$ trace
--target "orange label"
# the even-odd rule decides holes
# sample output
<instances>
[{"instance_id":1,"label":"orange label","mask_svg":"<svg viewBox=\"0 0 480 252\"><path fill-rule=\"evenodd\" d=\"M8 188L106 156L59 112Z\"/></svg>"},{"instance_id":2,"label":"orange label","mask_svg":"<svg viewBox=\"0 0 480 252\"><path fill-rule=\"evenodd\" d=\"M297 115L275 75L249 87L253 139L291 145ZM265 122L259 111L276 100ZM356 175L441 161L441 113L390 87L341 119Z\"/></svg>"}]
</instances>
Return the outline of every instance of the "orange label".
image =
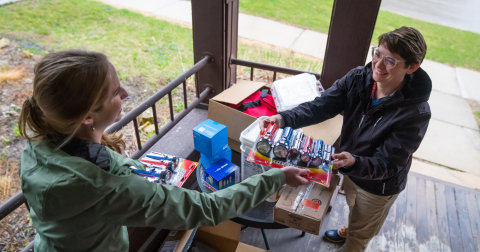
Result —
<instances>
[{"instance_id":1,"label":"orange label","mask_svg":"<svg viewBox=\"0 0 480 252\"><path fill-rule=\"evenodd\" d=\"M312 208L316 210L318 210L318 209L321 204L318 202L313 201L308 199L304 199L303 203L301 204L304 206L306 206Z\"/></svg>"}]
</instances>

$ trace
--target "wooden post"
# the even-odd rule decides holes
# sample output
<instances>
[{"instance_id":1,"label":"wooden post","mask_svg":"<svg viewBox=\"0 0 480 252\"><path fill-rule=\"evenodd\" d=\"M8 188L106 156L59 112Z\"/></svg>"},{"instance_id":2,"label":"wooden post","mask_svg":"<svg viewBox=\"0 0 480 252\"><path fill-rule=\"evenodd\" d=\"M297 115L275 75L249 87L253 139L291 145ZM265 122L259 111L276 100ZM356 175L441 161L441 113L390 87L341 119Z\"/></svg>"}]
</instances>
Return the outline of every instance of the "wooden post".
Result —
<instances>
[{"instance_id":1,"label":"wooden post","mask_svg":"<svg viewBox=\"0 0 480 252\"><path fill-rule=\"evenodd\" d=\"M235 83L236 73L236 67L231 68L229 64L231 56L236 57L237 53L238 23L238 0L192 0L192 22L193 36L194 58L195 63L202 59L206 55L213 57L213 62L208 66L200 70L196 75L196 82L197 96L204 90L206 85L210 85L214 91L209 98L221 92L230 86L231 83Z\"/></svg>"},{"instance_id":2,"label":"wooden post","mask_svg":"<svg viewBox=\"0 0 480 252\"><path fill-rule=\"evenodd\" d=\"M326 88L331 87L336 80L341 78L352 69L358 66L363 66L370 48L370 44L379 10L380 6L381 0L335 0L332 12L330 27L321 78L322 85Z\"/></svg>"}]
</instances>

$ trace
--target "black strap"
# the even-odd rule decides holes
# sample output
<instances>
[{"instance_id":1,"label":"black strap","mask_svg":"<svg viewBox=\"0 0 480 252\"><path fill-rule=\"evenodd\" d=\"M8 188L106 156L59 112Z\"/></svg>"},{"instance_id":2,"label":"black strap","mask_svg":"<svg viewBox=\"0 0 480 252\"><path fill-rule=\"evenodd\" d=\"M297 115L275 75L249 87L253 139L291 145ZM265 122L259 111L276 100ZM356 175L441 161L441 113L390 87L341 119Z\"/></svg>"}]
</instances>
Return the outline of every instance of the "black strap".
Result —
<instances>
[{"instance_id":1,"label":"black strap","mask_svg":"<svg viewBox=\"0 0 480 252\"><path fill-rule=\"evenodd\" d=\"M261 102L261 100L256 100L256 101L245 103L244 103L236 109L242 112L248 108L252 108L260 106Z\"/></svg>"}]
</instances>

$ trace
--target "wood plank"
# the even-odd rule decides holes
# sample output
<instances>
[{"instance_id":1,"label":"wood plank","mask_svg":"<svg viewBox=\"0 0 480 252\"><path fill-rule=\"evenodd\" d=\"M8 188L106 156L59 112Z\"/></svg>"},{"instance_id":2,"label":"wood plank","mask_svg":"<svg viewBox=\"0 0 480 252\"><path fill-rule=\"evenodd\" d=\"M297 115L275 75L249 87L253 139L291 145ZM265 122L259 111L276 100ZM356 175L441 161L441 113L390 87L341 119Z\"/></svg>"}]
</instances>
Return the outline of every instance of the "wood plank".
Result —
<instances>
[{"instance_id":1,"label":"wood plank","mask_svg":"<svg viewBox=\"0 0 480 252\"><path fill-rule=\"evenodd\" d=\"M447 209L447 205L445 193L445 185L439 183L435 183L435 193L437 213L438 229L439 240L440 246L440 251L445 252L451 251L450 240Z\"/></svg>"},{"instance_id":2,"label":"wood plank","mask_svg":"<svg viewBox=\"0 0 480 252\"><path fill-rule=\"evenodd\" d=\"M480 251L480 210L477 205L475 194L471 192L466 192L466 198L468 210L470 218L473 238L474 240L475 247L475 251Z\"/></svg>"},{"instance_id":3,"label":"wood plank","mask_svg":"<svg viewBox=\"0 0 480 252\"><path fill-rule=\"evenodd\" d=\"M416 204L417 202L416 211L417 214L416 219L416 227L417 247L418 245L417 252L421 248L424 250L423 248L427 248L428 236L428 230L427 207L425 185L425 179L418 177L416 177L417 182L416 189Z\"/></svg>"},{"instance_id":4,"label":"wood plank","mask_svg":"<svg viewBox=\"0 0 480 252\"><path fill-rule=\"evenodd\" d=\"M440 246L438 230L437 214L436 203L435 190L435 186L434 182L430 180L426 180L425 183L426 206L427 208L427 220L428 224L427 228L429 237L428 244L428 251L441 251Z\"/></svg>"},{"instance_id":5,"label":"wood plank","mask_svg":"<svg viewBox=\"0 0 480 252\"><path fill-rule=\"evenodd\" d=\"M333 209L328 215L330 215L328 222L325 221L321 228L319 237L323 237L325 231L333 229L338 229L344 226L348 226L349 207L346 201L346 197L342 195L337 195L338 199L337 199ZM307 246L309 252L328 251L335 251L340 248L344 244L336 244L325 241L323 241L317 246L312 239ZM288 250L280 250L283 251L290 251Z\"/></svg>"},{"instance_id":6,"label":"wood plank","mask_svg":"<svg viewBox=\"0 0 480 252\"><path fill-rule=\"evenodd\" d=\"M461 234L460 226L458 220L457 207L455 197L455 189L449 186L445 186L445 194L447 210L448 223L450 238L450 242L451 250L456 252L460 252L464 251Z\"/></svg>"},{"instance_id":7,"label":"wood plank","mask_svg":"<svg viewBox=\"0 0 480 252\"><path fill-rule=\"evenodd\" d=\"M475 247L473 239L470 217L467 204L465 191L461 189L456 188L455 191L456 203L459 220L460 227L461 231L461 237L463 245L465 251L475 251Z\"/></svg>"},{"instance_id":8,"label":"wood plank","mask_svg":"<svg viewBox=\"0 0 480 252\"><path fill-rule=\"evenodd\" d=\"M379 235L379 249L382 251L396 251L395 240L396 232L395 227L396 229L396 201L392 206L389 211L389 213L386 219Z\"/></svg>"},{"instance_id":9,"label":"wood plank","mask_svg":"<svg viewBox=\"0 0 480 252\"><path fill-rule=\"evenodd\" d=\"M404 251L405 249L405 244L406 226L405 222L406 222L407 203L406 201L407 191L407 187L405 190L401 192L397 199L396 204L396 208L395 231L396 232L395 239L395 247L392 251Z\"/></svg>"},{"instance_id":10,"label":"wood plank","mask_svg":"<svg viewBox=\"0 0 480 252\"><path fill-rule=\"evenodd\" d=\"M410 252L417 251L418 247L417 248L416 231L416 177L410 176L407 182L407 212L405 225L406 229L405 240L405 251Z\"/></svg>"}]
</instances>

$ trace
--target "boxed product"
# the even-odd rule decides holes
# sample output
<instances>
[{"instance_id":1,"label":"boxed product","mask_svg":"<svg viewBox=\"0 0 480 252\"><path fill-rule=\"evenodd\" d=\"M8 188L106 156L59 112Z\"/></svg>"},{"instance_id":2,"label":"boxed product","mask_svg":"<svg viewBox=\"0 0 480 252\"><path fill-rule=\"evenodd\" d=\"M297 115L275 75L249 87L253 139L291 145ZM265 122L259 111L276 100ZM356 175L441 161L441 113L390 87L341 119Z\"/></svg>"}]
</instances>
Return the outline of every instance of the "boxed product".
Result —
<instances>
[{"instance_id":1,"label":"boxed product","mask_svg":"<svg viewBox=\"0 0 480 252\"><path fill-rule=\"evenodd\" d=\"M272 95L278 112L289 110L297 106L302 103L314 100L317 97L321 95L317 87L317 83L316 76L308 73L304 73L298 75L278 80L273 83L271 89Z\"/></svg>"},{"instance_id":2,"label":"boxed product","mask_svg":"<svg viewBox=\"0 0 480 252\"><path fill-rule=\"evenodd\" d=\"M219 154L223 151L228 147L228 130L226 126L214 121L208 119L196 126L193 130L194 144L195 150L196 150L210 157L213 157Z\"/></svg>"},{"instance_id":3,"label":"boxed product","mask_svg":"<svg viewBox=\"0 0 480 252\"><path fill-rule=\"evenodd\" d=\"M281 168L289 166L295 166L301 168L310 169L310 174L305 177L309 180L327 187L329 187L330 183L333 161L332 156L335 152L335 147L326 143L320 139L315 139L306 135L300 130L295 130L289 127L280 128L272 121L265 130L259 133L255 142L249 152L246 161L276 168Z\"/></svg>"},{"instance_id":4,"label":"boxed product","mask_svg":"<svg viewBox=\"0 0 480 252\"><path fill-rule=\"evenodd\" d=\"M226 221L214 227L205 226L186 231L177 231L174 237L168 236L162 245L158 252L205 251L196 246L198 243L202 243L202 247L209 247L207 251L228 252L267 252L265 250L258 248L239 242L239 238L241 230L241 225L231 221ZM174 249L167 250L165 245L169 245Z\"/></svg>"},{"instance_id":5,"label":"boxed product","mask_svg":"<svg viewBox=\"0 0 480 252\"><path fill-rule=\"evenodd\" d=\"M200 161L204 168L207 169L213 164L223 159L225 159L229 161L231 161L231 159L232 153L230 148L228 146L226 149L217 155L213 157L209 157L209 156L202 153L200 153L201 157Z\"/></svg>"},{"instance_id":6,"label":"boxed product","mask_svg":"<svg viewBox=\"0 0 480 252\"><path fill-rule=\"evenodd\" d=\"M274 208L274 221L290 227L316 235L318 235L332 198L339 182L339 177L333 173L331 183L336 186L331 186L328 188L315 183L298 187L291 187L287 185L284 189L279 199Z\"/></svg>"},{"instance_id":7,"label":"boxed product","mask_svg":"<svg viewBox=\"0 0 480 252\"><path fill-rule=\"evenodd\" d=\"M205 169L204 180L211 186L216 190L220 190L228 187L236 183L240 182L239 167L236 165L225 159L223 159L218 162L213 164L207 169Z\"/></svg>"}]
</instances>

